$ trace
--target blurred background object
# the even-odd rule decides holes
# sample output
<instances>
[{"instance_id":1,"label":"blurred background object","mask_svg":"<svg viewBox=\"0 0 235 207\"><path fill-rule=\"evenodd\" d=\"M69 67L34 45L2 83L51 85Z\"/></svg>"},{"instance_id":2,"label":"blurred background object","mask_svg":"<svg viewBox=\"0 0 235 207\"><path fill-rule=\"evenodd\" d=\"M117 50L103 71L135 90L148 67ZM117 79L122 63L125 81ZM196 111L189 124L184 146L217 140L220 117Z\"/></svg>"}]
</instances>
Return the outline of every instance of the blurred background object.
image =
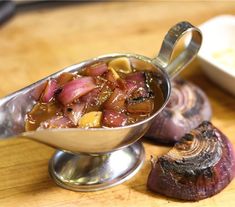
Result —
<instances>
[{"instance_id":1,"label":"blurred background object","mask_svg":"<svg viewBox=\"0 0 235 207\"><path fill-rule=\"evenodd\" d=\"M82 0L84 1L74 0L72 1L70 0L69 1L63 0L56 1L54 0L10 0L0 0L0 25L4 24L5 23L12 17L17 13L20 12L30 11L35 10L48 8L46 9L49 9L64 6L74 4L79 4L83 3L96 2L94 1L88 1Z\"/></svg>"},{"instance_id":2,"label":"blurred background object","mask_svg":"<svg viewBox=\"0 0 235 207\"><path fill-rule=\"evenodd\" d=\"M204 42L198 56L199 57L199 61L205 73L212 81L216 83L222 88L226 90L235 96L235 15L221 15L213 18L203 23L200 27L203 34Z\"/></svg>"},{"instance_id":3,"label":"blurred background object","mask_svg":"<svg viewBox=\"0 0 235 207\"><path fill-rule=\"evenodd\" d=\"M15 11L15 3L12 1L5 1L1 0L0 3L0 25L1 25L11 18L14 15Z\"/></svg>"}]
</instances>

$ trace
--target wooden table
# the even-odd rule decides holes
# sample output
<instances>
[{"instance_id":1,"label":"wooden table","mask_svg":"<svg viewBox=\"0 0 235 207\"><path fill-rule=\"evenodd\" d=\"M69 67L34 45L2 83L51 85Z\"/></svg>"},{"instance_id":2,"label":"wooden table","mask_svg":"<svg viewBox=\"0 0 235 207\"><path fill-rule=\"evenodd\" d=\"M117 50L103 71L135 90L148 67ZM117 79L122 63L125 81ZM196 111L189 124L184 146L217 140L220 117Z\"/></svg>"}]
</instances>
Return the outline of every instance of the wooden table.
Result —
<instances>
[{"instance_id":1,"label":"wooden table","mask_svg":"<svg viewBox=\"0 0 235 207\"><path fill-rule=\"evenodd\" d=\"M0 95L2 96L21 88L64 67L91 57L112 52L130 52L142 54L152 57L158 53L164 35L171 26L182 20L189 20L193 25L198 25L214 16L222 14L235 14L235 2L226 3L222 2L169 2L153 2L118 3L116 2L75 5L51 10L44 10L20 14L6 25L0 29ZM166 206L189 206L193 207L204 206L235 206L235 180L216 196L197 202L184 202L167 198L150 192L146 188L146 181L150 168L150 154L157 155L167 152L168 148L144 142L146 153L146 161L140 172L133 178L118 186L103 191L84 193L72 192L58 187L49 176L47 170L48 161L55 150L45 145L28 140L20 139L8 139L0 141L0 207L7 207L46 207L109 206ZM235 99L208 80L201 71L200 67L195 60L182 75L198 85L208 94L213 110L213 123L225 133L235 145Z\"/></svg>"}]
</instances>

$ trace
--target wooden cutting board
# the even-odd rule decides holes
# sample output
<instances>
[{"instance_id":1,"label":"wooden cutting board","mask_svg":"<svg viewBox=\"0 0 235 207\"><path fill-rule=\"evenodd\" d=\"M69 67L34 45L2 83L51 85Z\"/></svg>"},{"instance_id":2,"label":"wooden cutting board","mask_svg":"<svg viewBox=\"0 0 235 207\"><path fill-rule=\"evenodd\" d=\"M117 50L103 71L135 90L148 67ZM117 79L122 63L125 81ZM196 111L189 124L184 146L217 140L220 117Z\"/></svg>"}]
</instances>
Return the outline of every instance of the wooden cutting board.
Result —
<instances>
[{"instance_id":1,"label":"wooden cutting board","mask_svg":"<svg viewBox=\"0 0 235 207\"><path fill-rule=\"evenodd\" d=\"M222 14L235 14L235 2L226 3L220 2L168 2L155 2L103 3L85 4L62 7L58 9L44 10L19 14L6 25L0 28L0 96L4 96L52 73L64 67L98 55L114 52L130 52L137 53L152 57L157 54L165 33L171 26L180 21L187 20L193 24L198 25L214 16ZM115 206L155 206L175 207L180 206L200 207L213 206L235 206L235 181L231 182L222 192L210 198L197 202L185 202L169 198L149 192L146 188L146 181L150 168L150 155L159 155L168 151L168 148L143 140L146 152L146 160L143 167L137 175L128 181L118 186L103 191L84 193L72 192L56 186L49 176L47 170L48 161L55 150L47 146L28 140L15 138L0 141L0 207L39 207ZM207 94L211 102L213 113L212 122L226 134L235 146L235 98L230 95L211 82L204 76L198 63L194 61L183 74L185 78L199 85Z\"/></svg>"}]
</instances>

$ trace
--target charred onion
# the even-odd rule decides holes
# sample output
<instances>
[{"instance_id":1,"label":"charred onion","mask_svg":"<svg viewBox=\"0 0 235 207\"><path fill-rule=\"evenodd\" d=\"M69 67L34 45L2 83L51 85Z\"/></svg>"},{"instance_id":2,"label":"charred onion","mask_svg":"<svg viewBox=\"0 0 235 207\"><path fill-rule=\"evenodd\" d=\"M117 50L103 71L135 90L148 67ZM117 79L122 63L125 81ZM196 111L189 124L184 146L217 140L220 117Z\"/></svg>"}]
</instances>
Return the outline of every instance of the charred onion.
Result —
<instances>
[{"instance_id":1,"label":"charred onion","mask_svg":"<svg viewBox=\"0 0 235 207\"><path fill-rule=\"evenodd\" d=\"M173 143L177 141L186 133L198 126L202 121L206 121L210 120L212 113L210 104L208 99L203 91L198 87L189 82L185 81L181 79L177 79L172 82L172 90L169 102L162 112L156 117L151 126L145 137L151 138L159 142L166 143Z\"/></svg>"},{"instance_id":2,"label":"charred onion","mask_svg":"<svg viewBox=\"0 0 235 207\"><path fill-rule=\"evenodd\" d=\"M224 134L210 123L205 121L200 126L184 136L182 138L168 153L160 157L155 161L153 161L153 167L148 178L148 188L153 191L170 197L186 200L200 200L214 195L219 192L228 185L233 178L235 170L234 155L231 144Z\"/></svg>"}]
</instances>

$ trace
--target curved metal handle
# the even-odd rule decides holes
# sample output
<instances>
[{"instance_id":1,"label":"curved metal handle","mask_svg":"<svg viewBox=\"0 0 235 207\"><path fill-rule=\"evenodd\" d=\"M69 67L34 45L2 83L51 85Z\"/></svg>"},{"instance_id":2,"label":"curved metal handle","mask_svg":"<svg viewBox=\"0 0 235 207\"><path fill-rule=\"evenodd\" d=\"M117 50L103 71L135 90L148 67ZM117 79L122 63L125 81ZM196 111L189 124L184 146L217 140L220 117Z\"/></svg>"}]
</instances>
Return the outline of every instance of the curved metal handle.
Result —
<instances>
[{"instance_id":1,"label":"curved metal handle","mask_svg":"<svg viewBox=\"0 0 235 207\"><path fill-rule=\"evenodd\" d=\"M200 48L202 41L202 35L199 29L195 27L188 22L180 22L171 28L166 35L163 42L159 53L157 57L153 59L153 63L159 67L165 69L168 74L169 74L170 78L174 78L177 74L191 62L197 54ZM172 55L175 47L177 43L186 33L191 33L191 39L188 44L184 51L180 54L173 60L171 60Z\"/></svg>"}]
</instances>

